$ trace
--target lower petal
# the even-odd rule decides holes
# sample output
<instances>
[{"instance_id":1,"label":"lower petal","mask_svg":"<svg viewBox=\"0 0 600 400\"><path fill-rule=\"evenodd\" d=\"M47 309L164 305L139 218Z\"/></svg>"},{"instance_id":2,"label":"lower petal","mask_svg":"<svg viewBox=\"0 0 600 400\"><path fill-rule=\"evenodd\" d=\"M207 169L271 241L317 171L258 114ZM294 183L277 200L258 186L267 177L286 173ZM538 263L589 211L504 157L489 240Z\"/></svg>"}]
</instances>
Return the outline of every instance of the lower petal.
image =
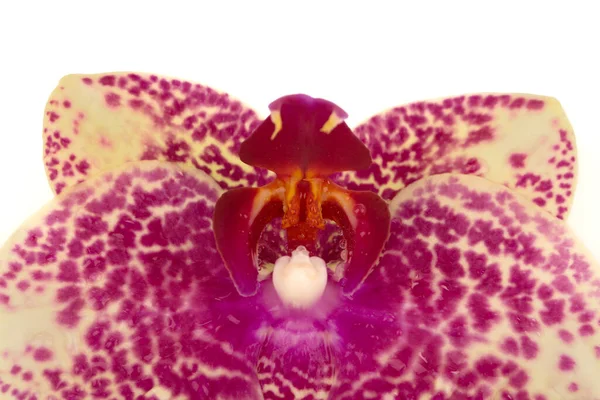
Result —
<instances>
[{"instance_id":1,"label":"lower petal","mask_svg":"<svg viewBox=\"0 0 600 400\"><path fill-rule=\"evenodd\" d=\"M335 317L340 343L334 350L340 366L332 396L337 399L363 398L374 392L377 397L446 399L451 398L600 399L600 267L564 224L501 185L473 176L438 175L418 182L402 190L391 203L392 219L391 234L378 266L354 295L352 303L340 308Z\"/></svg>"},{"instance_id":2,"label":"lower petal","mask_svg":"<svg viewBox=\"0 0 600 400\"><path fill-rule=\"evenodd\" d=\"M0 251L0 390L2 398L135 398L252 398L261 399L261 393L254 369L258 355L256 340L239 332L253 332L256 320L246 307L255 308L238 296L216 249L212 228L213 208L222 189L203 172L169 163L149 161L135 163L98 177L64 192L22 226Z\"/></svg>"}]
</instances>

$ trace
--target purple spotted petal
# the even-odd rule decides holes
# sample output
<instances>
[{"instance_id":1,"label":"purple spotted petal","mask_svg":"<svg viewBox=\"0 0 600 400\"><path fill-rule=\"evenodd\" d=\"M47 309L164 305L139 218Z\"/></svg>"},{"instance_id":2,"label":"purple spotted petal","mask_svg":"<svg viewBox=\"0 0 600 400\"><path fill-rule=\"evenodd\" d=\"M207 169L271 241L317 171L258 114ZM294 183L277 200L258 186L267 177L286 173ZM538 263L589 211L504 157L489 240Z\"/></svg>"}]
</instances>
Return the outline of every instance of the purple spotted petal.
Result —
<instances>
[{"instance_id":1,"label":"purple spotted petal","mask_svg":"<svg viewBox=\"0 0 600 400\"><path fill-rule=\"evenodd\" d=\"M380 263L346 308L338 308L335 325L339 346L339 371L333 399L377 398L426 399L600 399L600 267L563 224L518 195L495 183L473 176L440 175L422 180L402 190L391 205L393 219L390 238Z\"/></svg>"},{"instance_id":2,"label":"purple spotted petal","mask_svg":"<svg viewBox=\"0 0 600 400\"><path fill-rule=\"evenodd\" d=\"M351 189L373 190L389 200L405 186L425 176L450 172L479 175L512 188L560 219L566 218L573 198L577 171L575 141L572 128L559 102L555 98L525 94L475 94L457 97L418 102L395 108L375 116L355 129L357 136L367 144L374 162L368 170L342 173L337 182Z\"/></svg>"},{"instance_id":3,"label":"purple spotted petal","mask_svg":"<svg viewBox=\"0 0 600 400\"><path fill-rule=\"evenodd\" d=\"M208 173L224 188L265 184L271 175L242 163L238 158L240 144L260 122L255 112L231 97L205 86L176 79L144 74L119 72L93 75L70 75L63 77L50 97L45 110L44 123L44 161L50 185L56 193L81 181L128 161L145 160L161 160L187 163Z\"/></svg>"},{"instance_id":4,"label":"purple spotted petal","mask_svg":"<svg viewBox=\"0 0 600 400\"><path fill-rule=\"evenodd\" d=\"M132 399L217 399L260 398L260 387L254 371L257 357L253 339L242 332L253 332L256 321L239 299L216 250L211 225L214 204L221 193L219 186L202 172L175 164L149 161L134 164L83 183L57 197L16 232L0 252L0 399L87 399L91 398Z\"/></svg>"},{"instance_id":5,"label":"purple spotted petal","mask_svg":"<svg viewBox=\"0 0 600 400\"><path fill-rule=\"evenodd\" d=\"M210 221L220 188L202 173L169 163L145 162L93 179L62 194L25 224L10 240L0 253L0 391L11 398L139 398L262 398L375 399L400 398L465 399L471 398L600 399L600 270L562 224L502 186L471 176L437 176L409 186L392 203L392 233L378 265L352 298L345 296L332 278L321 300L308 312L291 311L281 304L269 279L262 281L257 296L240 298L216 250Z\"/></svg>"}]
</instances>

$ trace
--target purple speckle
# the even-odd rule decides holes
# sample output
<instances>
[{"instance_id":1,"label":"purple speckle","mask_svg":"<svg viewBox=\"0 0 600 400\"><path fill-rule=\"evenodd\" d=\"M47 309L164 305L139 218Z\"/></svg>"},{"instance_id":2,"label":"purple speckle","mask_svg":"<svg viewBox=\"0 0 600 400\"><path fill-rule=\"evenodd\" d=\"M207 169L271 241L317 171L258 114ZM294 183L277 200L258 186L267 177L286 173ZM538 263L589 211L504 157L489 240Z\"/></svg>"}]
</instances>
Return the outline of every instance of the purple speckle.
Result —
<instances>
[{"instance_id":1,"label":"purple speckle","mask_svg":"<svg viewBox=\"0 0 600 400\"><path fill-rule=\"evenodd\" d=\"M80 277L77 265L76 263L70 260L62 262L59 266L59 273L57 277L58 280L64 282L75 282L79 281Z\"/></svg>"},{"instance_id":2,"label":"purple speckle","mask_svg":"<svg viewBox=\"0 0 600 400\"><path fill-rule=\"evenodd\" d=\"M33 354L34 359L39 362L43 362L51 360L53 356L53 353L48 349L44 347L40 347L36 349L35 350Z\"/></svg>"},{"instance_id":3,"label":"purple speckle","mask_svg":"<svg viewBox=\"0 0 600 400\"><path fill-rule=\"evenodd\" d=\"M579 335L583 337L590 336L594 335L595 331L595 329L589 324L584 324L586 325L582 325L579 329Z\"/></svg>"},{"instance_id":4,"label":"purple speckle","mask_svg":"<svg viewBox=\"0 0 600 400\"><path fill-rule=\"evenodd\" d=\"M566 343L572 343L572 342L574 339L574 335L568 331L563 329L562 328L559 332L559 336L562 341Z\"/></svg>"},{"instance_id":5,"label":"purple speckle","mask_svg":"<svg viewBox=\"0 0 600 400\"><path fill-rule=\"evenodd\" d=\"M569 392L577 392L579 389L579 387L577 383L573 382L571 382L568 387Z\"/></svg>"},{"instance_id":6,"label":"purple speckle","mask_svg":"<svg viewBox=\"0 0 600 400\"><path fill-rule=\"evenodd\" d=\"M100 78L99 81L100 84L106 86L114 86L116 81L116 77L113 75L105 75Z\"/></svg>"},{"instance_id":7,"label":"purple speckle","mask_svg":"<svg viewBox=\"0 0 600 400\"><path fill-rule=\"evenodd\" d=\"M537 343L535 342L527 336L522 336L521 339L521 345L523 352L523 356L527 359L532 359L536 358L539 349Z\"/></svg>"},{"instance_id":8,"label":"purple speckle","mask_svg":"<svg viewBox=\"0 0 600 400\"><path fill-rule=\"evenodd\" d=\"M119 95L115 93L111 92L105 94L105 99L106 103L109 107L114 108L118 107L120 105L120 101L121 99Z\"/></svg>"},{"instance_id":9,"label":"purple speckle","mask_svg":"<svg viewBox=\"0 0 600 400\"><path fill-rule=\"evenodd\" d=\"M527 157L527 154L521 153L513 153L510 157L509 161L512 167L516 169L523 168L525 167L525 161Z\"/></svg>"},{"instance_id":10,"label":"purple speckle","mask_svg":"<svg viewBox=\"0 0 600 400\"><path fill-rule=\"evenodd\" d=\"M561 371L570 371L574 369L576 365L574 359L569 356L565 355L561 355L560 357L558 366Z\"/></svg>"}]
</instances>

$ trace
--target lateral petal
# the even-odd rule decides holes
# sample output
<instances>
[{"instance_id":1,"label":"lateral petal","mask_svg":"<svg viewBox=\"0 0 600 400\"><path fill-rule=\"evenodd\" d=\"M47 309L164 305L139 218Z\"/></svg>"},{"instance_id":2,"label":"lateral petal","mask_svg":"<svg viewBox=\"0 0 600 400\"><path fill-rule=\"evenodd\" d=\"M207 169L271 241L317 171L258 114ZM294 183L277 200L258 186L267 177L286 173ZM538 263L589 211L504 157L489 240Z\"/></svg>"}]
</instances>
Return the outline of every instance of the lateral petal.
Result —
<instances>
[{"instance_id":1,"label":"lateral petal","mask_svg":"<svg viewBox=\"0 0 600 400\"><path fill-rule=\"evenodd\" d=\"M391 201L392 229L381 261L353 297L351 306L341 308L336 324L341 338L339 382L333 392L336 399L360 398L374 391L380 399L389 394L405 398L529 398L600 399L600 293L600 267L564 224L505 187L476 176L444 174L426 178L405 188Z\"/></svg>"},{"instance_id":2,"label":"lateral petal","mask_svg":"<svg viewBox=\"0 0 600 400\"><path fill-rule=\"evenodd\" d=\"M258 319L251 314L256 307L238 295L217 251L212 230L213 208L222 189L205 173L180 164L146 161L125 165L64 191L22 226L0 251L0 388L3 398L154 398L186 399L191 398L262 399L261 390L255 371L258 352L254 351L256 340L243 332L253 332Z\"/></svg>"}]
</instances>

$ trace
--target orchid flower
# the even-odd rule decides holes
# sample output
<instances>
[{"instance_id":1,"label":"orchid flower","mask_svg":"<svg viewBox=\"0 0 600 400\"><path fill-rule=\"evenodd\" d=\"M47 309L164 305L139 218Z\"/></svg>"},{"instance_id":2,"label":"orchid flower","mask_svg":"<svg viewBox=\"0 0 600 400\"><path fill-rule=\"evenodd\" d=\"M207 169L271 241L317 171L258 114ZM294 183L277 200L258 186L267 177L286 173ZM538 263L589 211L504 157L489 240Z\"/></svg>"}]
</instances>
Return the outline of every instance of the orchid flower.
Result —
<instances>
[{"instance_id":1,"label":"orchid flower","mask_svg":"<svg viewBox=\"0 0 600 400\"><path fill-rule=\"evenodd\" d=\"M600 267L563 221L569 212L576 181L576 150L572 129L558 101L549 97L520 94L476 94L419 102L387 110L350 130L343 109L329 101L298 94L274 100L265 118L228 95L198 84L143 74L66 75L51 95L44 116L44 160L50 185L58 196L22 225L0 251L0 398L5 399L490 399L546 400L561 399L600 399Z\"/></svg>"}]
</instances>

